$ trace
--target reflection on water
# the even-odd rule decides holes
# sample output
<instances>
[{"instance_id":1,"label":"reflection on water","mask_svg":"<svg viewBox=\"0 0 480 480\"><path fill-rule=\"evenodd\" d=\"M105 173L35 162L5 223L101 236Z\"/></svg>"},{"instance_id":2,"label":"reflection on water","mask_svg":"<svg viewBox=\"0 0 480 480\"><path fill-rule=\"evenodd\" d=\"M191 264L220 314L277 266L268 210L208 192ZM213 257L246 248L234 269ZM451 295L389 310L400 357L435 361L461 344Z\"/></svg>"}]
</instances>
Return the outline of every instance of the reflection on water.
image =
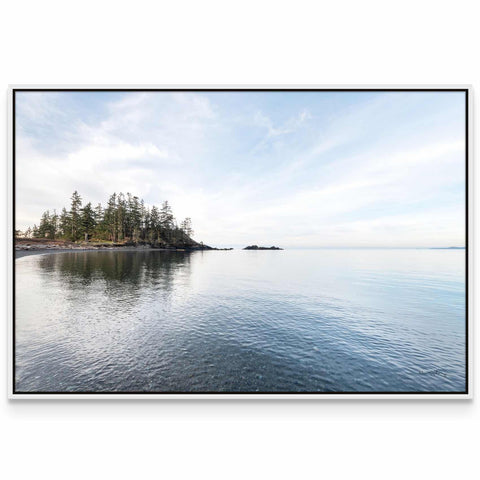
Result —
<instances>
[{"instance_id":1,"label":"reflection on water","mask_svg":"<svg viewBox=\"0 0 480 480\"><path fill-rule=\"evenodd\" d=\"M406 250L319 250L311 251L289 251L175 252L145 251L79 252L25 257L16 261L16 391L161 392L261 392L458 391L465 390L465 312L464 251Z\"/></svg>"}]
</instances>

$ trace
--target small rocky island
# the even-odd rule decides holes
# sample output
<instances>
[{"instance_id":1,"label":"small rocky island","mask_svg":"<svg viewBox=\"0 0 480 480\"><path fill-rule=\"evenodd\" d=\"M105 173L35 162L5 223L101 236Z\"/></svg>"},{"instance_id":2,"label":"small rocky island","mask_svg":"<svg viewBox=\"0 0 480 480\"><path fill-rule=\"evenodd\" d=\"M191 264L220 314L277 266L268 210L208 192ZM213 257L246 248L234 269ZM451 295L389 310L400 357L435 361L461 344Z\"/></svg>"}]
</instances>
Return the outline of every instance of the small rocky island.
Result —
<instances>
[{"instance_id":1,"label":"small rocky island","mask_svg":"<svg viewBox=\"0 0 480 480\"><path fill-rule=\"evenodd\" d=\"M283 250L282 248L273 246L269 247L263 247L255 245L251 245L244 248L243 250Z\"/></svg>"}]
</instances>

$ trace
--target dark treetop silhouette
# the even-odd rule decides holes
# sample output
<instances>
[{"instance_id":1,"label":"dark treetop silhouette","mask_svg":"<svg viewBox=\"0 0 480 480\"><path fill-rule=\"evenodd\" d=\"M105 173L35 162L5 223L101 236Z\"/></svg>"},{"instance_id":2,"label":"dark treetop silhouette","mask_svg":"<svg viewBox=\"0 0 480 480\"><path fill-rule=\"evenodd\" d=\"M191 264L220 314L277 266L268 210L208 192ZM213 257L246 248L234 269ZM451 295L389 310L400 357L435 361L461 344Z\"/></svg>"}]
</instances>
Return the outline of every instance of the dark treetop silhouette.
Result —
<instances>
[{"instance_id":1,"label":"dark treetop silhouette","mask_svg":"<svg viewBox=\"0 0 480 480\"><path fill-rule=\"evenodd\" d=\"M192 239L193 232L191 219L187 217L179 224L173 215L171 207L167 201L163 202L160 208L156 206L146 207L143 200L130 194L115 193L110 196L105 207L99 204L93 208L91 201L83 205L81 196L76 191L72 194L70 209L63 208L59 216L55 210L44 212L40 220L39 226L35 225L24 232L15 232L20 237L39 239L60 240L75 242L81 241L90 242L107 242L121 246L144 244L156 247L196 248L211 248Z\"/></svg>"}]
</instances>

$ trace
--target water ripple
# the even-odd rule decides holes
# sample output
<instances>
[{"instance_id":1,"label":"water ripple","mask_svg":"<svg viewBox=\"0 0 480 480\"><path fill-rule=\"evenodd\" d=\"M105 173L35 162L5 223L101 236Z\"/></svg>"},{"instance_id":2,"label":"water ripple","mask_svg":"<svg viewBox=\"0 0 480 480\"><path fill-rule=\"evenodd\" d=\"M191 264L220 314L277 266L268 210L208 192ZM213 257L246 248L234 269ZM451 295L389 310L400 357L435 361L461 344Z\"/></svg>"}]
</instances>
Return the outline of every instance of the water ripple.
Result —
<instances>
[{"instance_id":1,"label":"water ripple","mask_svg":"<svg viewBox=\"0 0 480 480\"><path fill-rule=\"evenodd\" d=\"M26 257L16 261L16 387L18 391L33 392L37 391L254 392L463 391L465 386L464 252L460 251L318 251L169 253L161 252L82 252Z\"/></svg>"}]
</instances>

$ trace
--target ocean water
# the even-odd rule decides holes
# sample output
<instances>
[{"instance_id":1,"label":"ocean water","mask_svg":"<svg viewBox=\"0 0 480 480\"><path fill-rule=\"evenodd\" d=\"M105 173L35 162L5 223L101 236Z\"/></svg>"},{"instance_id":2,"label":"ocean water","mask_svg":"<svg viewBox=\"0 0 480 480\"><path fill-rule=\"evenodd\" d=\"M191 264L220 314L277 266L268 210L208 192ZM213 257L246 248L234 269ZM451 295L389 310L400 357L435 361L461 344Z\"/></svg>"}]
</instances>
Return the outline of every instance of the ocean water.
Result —
<instances>
[{"instance_id":1,"label":"ocean water","mask_svg":"<svg viewBox=\"0 0 480 480\"><path fill-rule=\"evenodd\" d=\"M15 386L18 392L455 392L465 391L465 250L385 249L321 249L317 250L175 252L145 251L78 252L28 256L16 260Z\"/></svg>"}]
</instances>

